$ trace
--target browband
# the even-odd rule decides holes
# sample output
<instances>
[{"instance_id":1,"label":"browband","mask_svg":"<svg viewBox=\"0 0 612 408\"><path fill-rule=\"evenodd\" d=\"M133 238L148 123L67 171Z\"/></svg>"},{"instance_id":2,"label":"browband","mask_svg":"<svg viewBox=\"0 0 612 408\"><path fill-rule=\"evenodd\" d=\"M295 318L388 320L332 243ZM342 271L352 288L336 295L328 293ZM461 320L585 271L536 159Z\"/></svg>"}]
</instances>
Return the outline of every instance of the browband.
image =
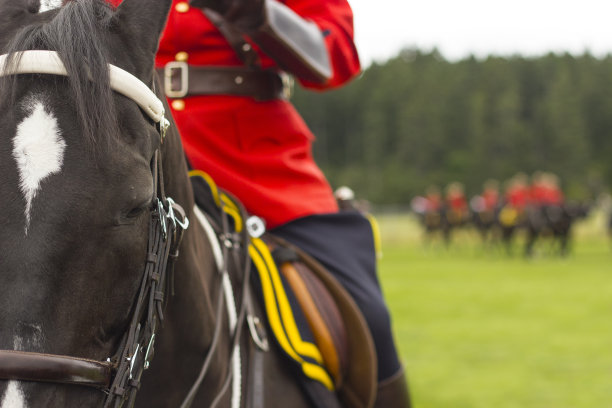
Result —
<instances>
[{"instance_id":1,"label":"browband","mask_svg":"<svg viewBox=\"0 0 612 408\"><path fill-rule=\"evenodd\" d=\"M138 104L151 119L156 123L160 123L164 116L164 106L162 102L153 92L149 87L136 77L128 72L116 66L109 64L110 85L113 90L131 99ZM20 74L49 74L67 76L67 71L59 56L55 51L41 50L29 50L19 52L17 58L17 63L8 67L6 65L7 54L0 55L0 76L4 76Z\"/></svg>"}]
</instances>

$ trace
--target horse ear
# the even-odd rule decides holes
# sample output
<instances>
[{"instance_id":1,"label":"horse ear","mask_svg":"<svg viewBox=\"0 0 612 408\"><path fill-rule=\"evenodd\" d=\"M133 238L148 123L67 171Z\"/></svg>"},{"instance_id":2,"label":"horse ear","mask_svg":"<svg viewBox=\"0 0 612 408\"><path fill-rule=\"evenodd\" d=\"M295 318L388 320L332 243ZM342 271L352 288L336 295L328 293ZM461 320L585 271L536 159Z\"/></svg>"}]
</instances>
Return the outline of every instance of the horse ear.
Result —
<instances>
[{"instance_id":1,"label":"horse ear","mask_svg":"<svg viewBox=\"0 0 612 408\"><path fill-rule=\"evenodd\" d=\"M117 15L124 27L129 27L125 30L130 34L130 40L142 45L145 50L156 54L160 36L166 22L172 0L123 0L117 10Z\"/></svg>"},{"instance_id":2,"label":"horse ear","mask_svg":"<svg viewBox=\"0 0 612 408\"><path fill-rule=\"evenodd\" d=\"M6 45L16 32L24 26L34 22L40 18L40 14L38 13L39 5L36 1L22 1L18 2L13 0L0 0L0 50L4 49Z\"/></svg>"}]
</instances>

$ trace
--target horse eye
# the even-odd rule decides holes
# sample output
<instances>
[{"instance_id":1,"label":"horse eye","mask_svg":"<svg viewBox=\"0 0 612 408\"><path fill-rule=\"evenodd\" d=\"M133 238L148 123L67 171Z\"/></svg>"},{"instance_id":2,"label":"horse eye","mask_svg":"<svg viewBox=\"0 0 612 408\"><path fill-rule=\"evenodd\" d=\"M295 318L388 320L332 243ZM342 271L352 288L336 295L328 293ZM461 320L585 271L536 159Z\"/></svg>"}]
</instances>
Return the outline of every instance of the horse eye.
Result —
<instances>
[{"instance_id":1,"label":"horse eye","mask_svg":"<svg viewBox=\"0 0 612 408\"><path fill-rule=\"evenodd\" d=\"M145 211L148 207L149 206L145 206L145 207L134 208L126 214L126 218L135 218L137 217Z\"/></svg>"},{"instance_id":2,"label":"horse eye","mask_svg":"<svg viewBox=\"0 0 612 408\"><path fill-rule=\"evenodd\" d=\"M148 202L143 203L137 207L134 208L127 212L125 215L126 218L131 219L139 217L140 215L151 208L151 201L146 201Z\"/></svg>"}]
</instances>

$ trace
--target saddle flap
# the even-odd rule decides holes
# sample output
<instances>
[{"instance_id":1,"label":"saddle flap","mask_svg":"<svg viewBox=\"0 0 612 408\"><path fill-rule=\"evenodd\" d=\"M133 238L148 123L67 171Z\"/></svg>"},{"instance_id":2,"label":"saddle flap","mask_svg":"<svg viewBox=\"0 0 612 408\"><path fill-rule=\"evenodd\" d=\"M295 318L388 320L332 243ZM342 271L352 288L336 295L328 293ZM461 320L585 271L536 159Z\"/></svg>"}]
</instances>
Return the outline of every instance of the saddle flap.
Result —
<instances>
[{"instance_id":1,"label":"saddle flap","mask_svg":"<svg viewBox=\"0 0 612 408\"><path fill-rule=\"evenodd\" d=\"M332 362L334 351L331 346L335 347L335 353L338 359L337 365L341 382L336 384L337 391L344 405L350 408L367 408L372 407L376 396L377 368L376 356L373 342L366 322L352 298L330 273L313 258L298 248L279 237L267 234L266 238L278 246L290 249L298 255L299 261L292 264L299 265L295 272L289 271L289 275L293 274L294 284L296 275L302 279L306 287L310 286L315 289L309 293L322 321L331 323L325 325L329 333L325 335L325 330L312 329L317 343L321 335L323 347L318 344L321 349L322 354L328 353ZM334 308L340 314L344 330L335 326L339 324L334 322L333 310L330 315L321 311L330 300L335 304ZM336 377L331 366L327 366L331 374ZM318 320L316 315L311 315L308 319Z\"/></svg>"},{"instance_id":2,"label":"saddle flap","mask_svg":"<svg viewBox=\"0 0 612 408\"><path fill-rule=\"evenodd\" d=\"M277 248L272 254L280 265L280 271L292 290L299 304L311 330L317 345L321 353L325 366L332 376L337 389L342 386L344 374L348 365L348 354L347 335L340 312L334 300L320 280L302 263L295 260L283 260Z\"/></svg>"}]
</instances>

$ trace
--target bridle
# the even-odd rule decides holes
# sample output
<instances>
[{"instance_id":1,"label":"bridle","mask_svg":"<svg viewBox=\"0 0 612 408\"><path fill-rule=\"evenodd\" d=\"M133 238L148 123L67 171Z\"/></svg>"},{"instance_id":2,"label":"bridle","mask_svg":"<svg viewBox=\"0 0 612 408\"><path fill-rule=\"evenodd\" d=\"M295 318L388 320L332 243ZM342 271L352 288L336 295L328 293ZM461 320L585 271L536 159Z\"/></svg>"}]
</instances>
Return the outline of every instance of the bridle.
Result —
<instances>
[{"instance_id":1,"label":"bridle","mask_svg":"<svg viewBox=\"0 0 612 408\"><path fill-rule=\"evenodd\" d=\"M164 317L163 311L169 294L173 292L173 278L174 264L179 254L178 248L181 242L183 233L190 225L183 209L170 198L165 196L160 151L157 150L153 162L153 169L155 192L150 216L146 262L144 271L129 327L122 340L118 352L109 362L114 368L114 378L107 391L108 396L103 407L121 408L125 402L129 408L134 405L136 394L139 388L142 374L148 368L153 356L156 333L159 326L163 323Z\"/></svg>"},{"instance_id":2,"label":"bridle","mask_svg":"<svg viewBox=\"0 0 612 408\"><path fill-rule=\"evenodd\" d=\"M160 148L155 153L152 164L155 192L150 211L150 217L146 261L138 294L135 301L129 326L121 341L118 351L105 361L99 361L68 356L9 350L0 350L0 379L71 384L93 387L103 391L108 395L103 406L116 408L133 405L143 371L147 369L153 356L156 333L164 318L163 311L169 294L173 289L173 269L183 233L188 227L189 221L182 207L165 195ZM164 105L149 87L133 75L113 65L109 65L110 81L111 88L136 102L155 123L163 143L169 123L164 114ZM0 76L35 73L67 76L67 72L57 53L52 51L34 50L20 52L12 64L6 65L7 55L0 56Z\"/></svg>"}]
</instances>

